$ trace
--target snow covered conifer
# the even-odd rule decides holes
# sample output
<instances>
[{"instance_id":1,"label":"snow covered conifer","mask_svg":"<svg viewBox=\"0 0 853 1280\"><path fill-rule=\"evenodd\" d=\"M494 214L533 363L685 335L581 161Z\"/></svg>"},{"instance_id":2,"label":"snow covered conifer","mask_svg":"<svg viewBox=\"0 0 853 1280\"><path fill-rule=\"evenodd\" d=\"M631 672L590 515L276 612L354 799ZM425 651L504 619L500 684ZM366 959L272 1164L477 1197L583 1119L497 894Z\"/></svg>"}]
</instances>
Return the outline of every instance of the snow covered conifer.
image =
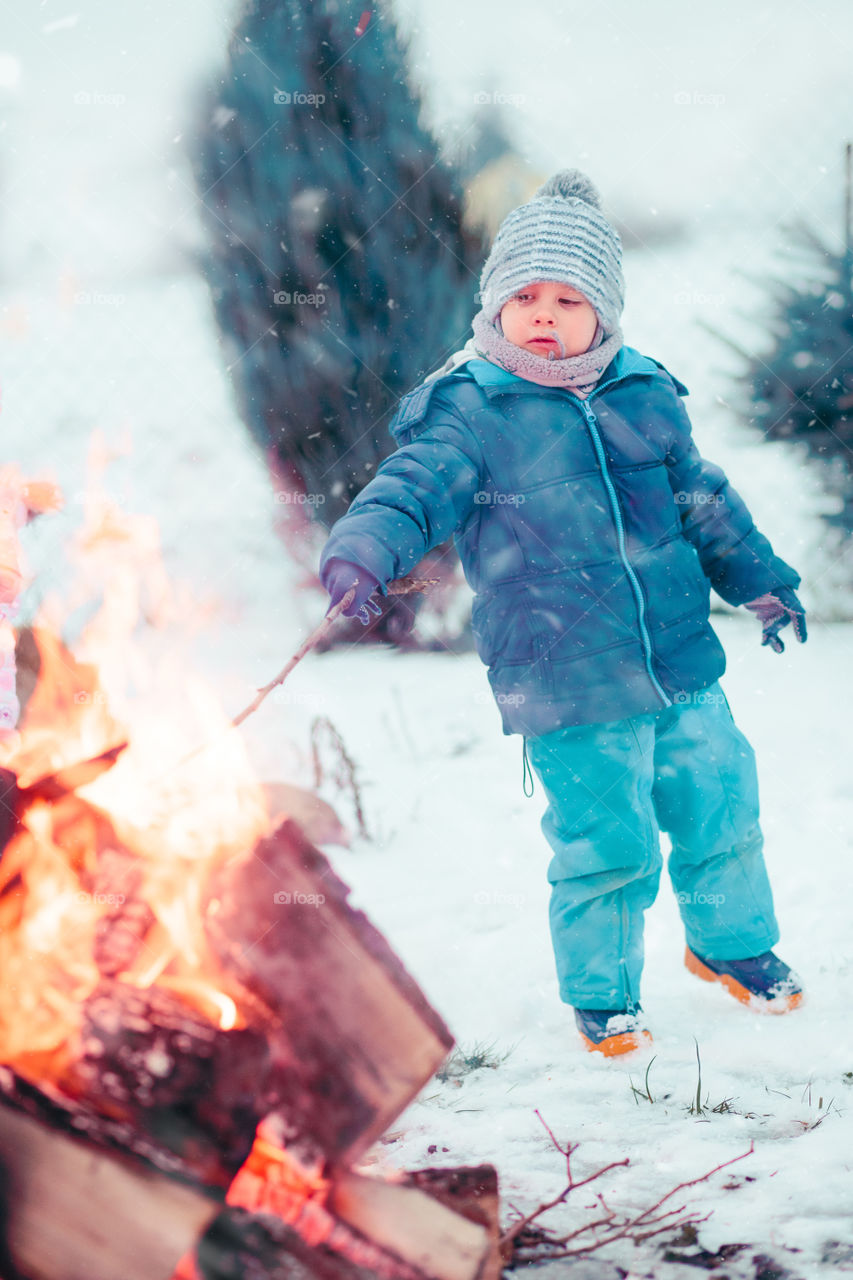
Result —
<instances>
[{"instance_id":1,"label":"snow covered conifer","mask_svg":"<svg viewBox=\"0 0 853 1280\"><path fill-rule=\"evenodd\" d=\"M743 375L749 422L769 440L801 441L811 458L822 464L822 479L826 490L839 498L839 509L823 516L846 539L853 533L853 239L850 226L850 200L848 192L845 244L836 250L804 222L793 227L791 266L788 278L758 281L769 291L772 308L768 322L771 341L766 349L750 353L733 344L747 362Z\"/></svg>"},{"instance_id":2,"label":"snow covered conifer","mask_svg":"<svg viewBox=\"0 0 853 1280\"><path fill-rule=\"evenodd\" d=\"M365 10L360 0L248 0L232 35L223 71L204 103L197 171L207 243L204 265L237 399L247 426L284 485L303 489L310 513L329 528L395 446L387 427L398 399L463 342L470 327L483 249L480 239L462 227L462 185L457 173L440 158L437 142L420 120L421 108L409 80L406 50L385 8Z\"/></svg>"}]
</instances>

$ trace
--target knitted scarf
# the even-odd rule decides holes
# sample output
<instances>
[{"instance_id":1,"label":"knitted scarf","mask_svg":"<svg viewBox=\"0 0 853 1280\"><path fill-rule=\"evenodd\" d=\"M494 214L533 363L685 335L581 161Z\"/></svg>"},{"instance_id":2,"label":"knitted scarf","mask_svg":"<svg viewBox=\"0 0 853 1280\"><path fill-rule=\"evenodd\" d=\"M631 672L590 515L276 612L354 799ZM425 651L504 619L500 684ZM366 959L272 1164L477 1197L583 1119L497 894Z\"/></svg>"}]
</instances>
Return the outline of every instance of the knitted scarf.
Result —
<instances>
[{"instance_id":1,"label":"knitted scarf","mask_svg":"<svg viewBox=\"0 0 853 1280\"><path fill-rule=\"evenodd\" d=\"M453 353L442 367L429 375L425 382L450 372L459 365L473 358L484 358L516 375L544 386L566 387L581 399L587 398L598 382L604 370L611 362L624 343L622 332L618 327L607 339L599 321L591 347L582 354L561 359L549 359L527 351L506 339L499 327L499 316L496 325L492 323L481 309L474 318L472 325L474 335L461 350Z\"/></svg>"}]
</instances>

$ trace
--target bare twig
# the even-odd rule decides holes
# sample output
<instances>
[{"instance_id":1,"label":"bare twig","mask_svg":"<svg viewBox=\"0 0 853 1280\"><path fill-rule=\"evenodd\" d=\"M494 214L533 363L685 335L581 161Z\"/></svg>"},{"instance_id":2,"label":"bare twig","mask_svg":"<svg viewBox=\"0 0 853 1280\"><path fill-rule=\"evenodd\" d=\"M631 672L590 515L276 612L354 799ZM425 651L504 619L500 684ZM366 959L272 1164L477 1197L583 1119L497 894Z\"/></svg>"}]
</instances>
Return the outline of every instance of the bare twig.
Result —
<instances>
[{"instance_id":1,"label":"bare twig","mask_svg":"<svg viewBox=\"0 0 853 1280\"><path fill-rule=\"evenodd\" d=\"M354 762L347 752L340 735L330 720L325 717L316 717L312 723L311 730L311 742L315 787L319 789L324 779L322 765L319 754L318 737L320 730L325 728L330 736L337 753L341 766L334 780L339 788L349 787L352 793L360 834L366 839L370 839L366 826L362 806L360 789L357 782Z\"/></svg>"},{"instance_id":2,"label":"bare twig","mask_svg":"<svg viewBox=\"0 0 853 1280\"><path fill-rule=\"evenodd\" d=\"M561 1146L557 1139L537 1108L535 1113L548 1133L555 1148L565 1156L567 1171L567 1185L563 1191L551 1201L541 1205L532 1213L523 1218L504 1233L501 1239L501 1246L506 1247L536 1218L564 1201L571 1192L597 1178L615 1167L627 1166L629 1162L627 1158L621 1161L614 1162L580 1182L575 1182L571 1170L571 1157L579 1144L569 1144L565 1147Z\"/></svg>"},{"instance_id":3,"label":"bare twig","mask_svg":"<svg viewBox=\"0 0 853 1280\"><path fill-rule=\"evenodd\" d=\"M609 1207L600 1192L596 1197L605 1215L560 1236L534 1222L537 1218L565 1201L570 1193L601 1177L611 1169L630 1164L628 1159L611 1163L584 1179L575 1181L571 1172L571 1157L579 1144L561 1145L537 1109L537 1114L555 1146L566 1158L567 1172L567 1185L561 1193L515 1223L502 1236L500 1241L503 1258L511 1257L510 1266L539 1261L558 1259L588 1253L621 1239L631 1239L637 1244L668 1230L706 1221L710 1214L701 1216L694 1212L686 1213L684 1203L672 1208L663 1208L677 1193L707 1180L721 1170L753 1153L754 1144L745 1152L716 1166L700 1177L679 1183L652 1205L634 1216L619 1215Z\"/></svg>"}]
</instances>

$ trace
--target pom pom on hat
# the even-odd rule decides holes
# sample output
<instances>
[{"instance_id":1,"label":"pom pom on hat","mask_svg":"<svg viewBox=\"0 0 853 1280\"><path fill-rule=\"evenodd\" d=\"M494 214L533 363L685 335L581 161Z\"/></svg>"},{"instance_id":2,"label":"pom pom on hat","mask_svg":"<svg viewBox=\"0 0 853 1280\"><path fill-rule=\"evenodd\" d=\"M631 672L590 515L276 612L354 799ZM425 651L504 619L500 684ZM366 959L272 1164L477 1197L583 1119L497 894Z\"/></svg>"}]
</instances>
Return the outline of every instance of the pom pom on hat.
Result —
<instances>
[{"instance_id":1,"label":"pom pom on hat","mask_svg":"<svg viewBox=\"0 0 853 1280\"><path fill-rule=\"evenodd\" d=\"M499 228L480 278L480 301L484 313L493 324L505 303L525 286L537 280L569 283L583 293L595 310L607 335L616 332L624 303L624 282L621 265L621 242L617 232L602 213L599 192L591 180L578 169L565 169L555 174L538 189L532 199L508 213Z\"/></svg>"},{"instance_id":2,"label":"pom pom on hat","mask_svg":"<svg viewBox=\"0 0 853 1280\"><path fill-rule=\"evenodd\" d=\"M601 210L601 200L597 188L587 176L577 169L566 169L555 174L535 192L534 199L553 196L565 199L579 199L597 209Z\"/></svg>"}]
</instances>

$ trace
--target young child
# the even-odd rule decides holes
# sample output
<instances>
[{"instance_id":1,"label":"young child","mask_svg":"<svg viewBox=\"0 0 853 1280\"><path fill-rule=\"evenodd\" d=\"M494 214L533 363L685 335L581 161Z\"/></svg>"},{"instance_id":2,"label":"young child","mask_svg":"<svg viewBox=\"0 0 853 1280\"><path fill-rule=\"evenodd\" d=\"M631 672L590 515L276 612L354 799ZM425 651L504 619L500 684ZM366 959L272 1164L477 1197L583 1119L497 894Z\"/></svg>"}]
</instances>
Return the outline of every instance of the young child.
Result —
<instances>
[{"instance_id":1,"label":"young child","mask_svg":"<svg viewBox=\"0 0 853 1280\"><path fill-rule=\"evenodd\" d=\"M805 613L794 592L801 577L775 553L721 469L699 455L682 401L688 390L658 362L625 345L620 327L624 288L619 237L602 213L597 191L586 176L572 169L557 174L503 221L483 271L473 339L401 401L390 428L399 445L332 529L321 559L321 579L335 605L355 585L348 616L382 611L374 596L452 534L473 592L472 628L507 734L519 734L550 802L540 825L552 849L550 921L561 999L572 1007L586 1047L613 1056L649 1042L640 1005L644 910L655 900L661 869L659 831L667 831L673 846L668 868L686 933L688 970L755 1008L784 1013L803 998L798 978L771 950L780 938L763 858L754 750L735 724L718 679L725 671L725 653L709 623L710 587L732 605L746 604L763 623L762 643L781 653L780 628L792 621L798 641L806 641Z\"/></svg>"}]
</instances>

